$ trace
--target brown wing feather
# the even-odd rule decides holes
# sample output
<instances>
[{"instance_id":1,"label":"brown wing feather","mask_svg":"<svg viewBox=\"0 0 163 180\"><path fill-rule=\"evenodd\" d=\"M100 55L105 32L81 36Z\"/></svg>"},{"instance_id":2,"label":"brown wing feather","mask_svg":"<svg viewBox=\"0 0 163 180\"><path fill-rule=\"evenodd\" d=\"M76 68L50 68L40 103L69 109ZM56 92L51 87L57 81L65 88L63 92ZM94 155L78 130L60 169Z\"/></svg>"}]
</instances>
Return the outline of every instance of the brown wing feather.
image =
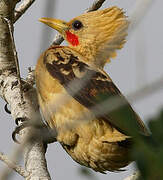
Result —
<instances>
[{"instance_id":1,"label":"brown wing feather","mask_svg":"<svg viewBox=\"0 0 163 180\"><path fill-rule=\"evenodd\" d=\"M132 132L132 128L136 128L147 135L147 131L143 123L137 115L118 89L107 75L99 70L96 70L92 68L85 63L80 60L82 59L75 55L71 51L64 49L60 49L56 51L57 48L50 51L44 55L44 62L49 73L62 84L69 94L74 98L80 103L92 111L97 116L95 117L101 118L110 123L114 125L117 129L126 134ZM110 98L114 98L112 97L117 97L124 105L124 106L111 112L106 110L103 114L97 112L103 111L104 108L109 110L111 107L102 107L101 104L102 103ZM74 93L74 89L68 85L74 80L78 80L78 84L83 84L82 88L77 92ZM49 55L49 53L53 53L55 55L55 59L47 58ZM130 120L126 120L126 115L127 115ZM65 60L65 56L68 57Z\"/></svg>"}]
</instances>

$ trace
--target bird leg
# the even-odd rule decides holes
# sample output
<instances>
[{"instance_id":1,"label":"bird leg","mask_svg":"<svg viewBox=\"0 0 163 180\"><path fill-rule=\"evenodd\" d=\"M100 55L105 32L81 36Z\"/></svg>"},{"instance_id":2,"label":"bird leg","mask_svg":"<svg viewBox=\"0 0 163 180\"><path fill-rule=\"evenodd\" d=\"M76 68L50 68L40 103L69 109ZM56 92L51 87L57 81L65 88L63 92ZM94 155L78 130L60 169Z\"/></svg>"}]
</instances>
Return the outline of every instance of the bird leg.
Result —
<instances>
[{"instance_id":1,"label":"bird leg","mask_svg":"<svg viewBox=\"0 0 163 180\"><path fill-rule=\"evenodd\" d=\"M17 125L15 129L12 133L12 137L13 141L20 144L19 140L17 140L16 136L18 135L16 134L20 134L18 133L26 127L29 127L29 125L25 119L26 118L17 118L15 121L16 125Z\"/></svg>"}]
</instances>

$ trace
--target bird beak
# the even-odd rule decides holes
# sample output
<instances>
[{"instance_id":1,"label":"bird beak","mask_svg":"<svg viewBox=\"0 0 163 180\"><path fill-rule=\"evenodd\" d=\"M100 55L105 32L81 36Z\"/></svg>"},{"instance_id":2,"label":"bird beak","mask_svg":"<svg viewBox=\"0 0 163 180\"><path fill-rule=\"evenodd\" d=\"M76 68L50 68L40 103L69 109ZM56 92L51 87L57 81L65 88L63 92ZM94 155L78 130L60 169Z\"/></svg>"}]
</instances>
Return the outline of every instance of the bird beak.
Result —
<instances>
[{"instance_id":1,"label":"bird beak","mask_svg":"<svg viewBox=\"0 0 163 180\"><path fill-rule=\"evenodd\" d=\"M64 34L65 31L69 29L69 27L67 23L67 22L57 19L49 18L40 18L39 21L46 24L47 25L51 27L56 30L62 34Z\"/></svg>"}]
</instances>

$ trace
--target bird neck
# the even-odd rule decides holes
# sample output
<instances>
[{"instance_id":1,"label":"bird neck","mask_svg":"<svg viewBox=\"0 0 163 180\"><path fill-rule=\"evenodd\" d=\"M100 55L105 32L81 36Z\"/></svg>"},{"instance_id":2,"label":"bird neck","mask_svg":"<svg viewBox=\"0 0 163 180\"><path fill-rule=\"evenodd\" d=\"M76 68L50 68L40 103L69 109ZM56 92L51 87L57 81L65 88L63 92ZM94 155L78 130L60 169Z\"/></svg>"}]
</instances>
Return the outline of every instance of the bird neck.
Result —
<instances>
[{"instance_id":1,"label":"bird neck","mask_svg":"<svg viewBox=\"0 0 163 180\"><path fill-rule=\"evenodd\" d=\"M87 61L87 63L91 64L96 67L99 68L103 68L105 64L105 63L98 62L96 61L96 57L98 52L98 48L92 43L88 44L87 42L87 44L83 43L81 43L77 46L75 46L69 45L70 48L76 51L81 55L84 57L85 61Z\"/></svg>"}]
</instances>

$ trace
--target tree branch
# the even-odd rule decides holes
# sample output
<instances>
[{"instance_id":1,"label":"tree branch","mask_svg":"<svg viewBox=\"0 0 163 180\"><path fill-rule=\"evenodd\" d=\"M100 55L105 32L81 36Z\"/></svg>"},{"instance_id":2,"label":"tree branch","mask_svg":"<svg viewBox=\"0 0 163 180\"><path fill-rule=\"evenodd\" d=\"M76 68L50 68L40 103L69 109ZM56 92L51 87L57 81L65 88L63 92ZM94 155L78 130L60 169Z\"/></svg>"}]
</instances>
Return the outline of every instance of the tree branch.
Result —
<instances>
[{"instance_id":1,"label":"tree branch","mask_svg":"<svg viewBox=\"0 0 163 180\"><path fill-rule=\"evenodd\" d=\"M29 67L28 70L28 74L26 80L28 83L29 84L32 86L35 84L35 72L34 67L32 68L33 67Z\"/></svg>"},{"instance_id":2,"label":"tree branch","mask_svg":"<svg viewBox=\"0 0 163 180\"><path fill-rule=\"evenodd\" d=\"M87 12L89 12L94 11L100 8L102 5L106 0L95 0L91 7L87 9L86 13ZM64 41L63 37L59 34L57 34L54 39L52 45L59 45Z\"/></svg>"},{"instance_id":3,"label":"tree branch","mask_svg":"<svg viewBox=\"0 0 163 180\"><path fill-rule=\"evenodd\" d=\"M16 22L26 11L35 1L36 0L24 0L21 4L15 11L14 18L14 22Z\"/></svg>"},{"instance_id":4,"label":"tree branch","mask_svg":"<svg viewBox=\"0 0 163 180\"><path fill-rule=\"evenodd\" d=\"M29 172L28 172L20 166L18 165L14 162L9 159L9 157L8 157L4 154L0 152L0 160L4 162L8 167L12 169L19 174L25 178L25 177L29 176ZM1 179L4 179L3 175L2 177L1 175Z\"/></svg>"},{"instance_id":5,"label":"tree branch","mask_svg":"<svg viewBox=\"0 0 163 180\"><path fill-rule=\"evenodd\" d=\"M26 180L30 180L41 179L51 180L50 175L47 168L47 163L45 157L45 151L44 144L37 138L33 141L34 140L26 141L28 142L24 145L29 147L24 149L24 153L25 167L28 172L30 172L30 176L26 177ZM34 128L33 132L36 133ZM31 131L28 131L28 133L31 133ZM41 132L40 135L41 137ZM36 135L38 135L37 133Z\"/></svg>"},{"instance_id":6,"label":"tree branch","mask_svg":"<svg viewBox=\"0 0 163 180\"><path fill-rule=\"evenodd\" d=\"M106 0L95 0L91 7L88 8L86 12L89 12L97 10L101 7Z\"/></svg>"},{"instance_id":7,"label":"tree branch","mask_svg":"<svg viewBox=\"0 0 163 180\"><path fill-rule=\"evenodd\" d=\"M25 91L23 94L24 100L22 103L21 98L19 86L14 86L16 87L11 88L16 81L17 83L17 77L11 75L7 77L1 75L0 77L0 81L1 85L3 80L3 85L4 85L0 90L0 94L3 94L4 99L7 101L11 108L11 113L14 119L25 119L30 121L28 122L36 123L34 122L41 123L41 118L39 112L39 108L37 100L37 95L35 89L27 85L25 87ZM30 172L30 176L31 178L30 180L37 175L37 177L50 179L49 173L47 171L47 166L45 158L45 152L42 141L40 140L36 139L31 142L25 144L24 148L25 154L24 152L24 157L26 166L26 170ZM21 138L21 142L26 133L27 134L31 134L31 128L26 128L22 131L24 132ZM33 160L35 160L35 166L32 165L34 164Z\"/></svg>"},{"instance_id":8,"label":"tree branch","mask_svg":"<svg viewBox=\"0 0 163 180\"><path fill-rule=\"evenodd\" d=\"M14 57L16 69L17 77L18 77L18 81L20 88L21 98L23 98L22 87L21 79L20 72L19 64L18 59L17 53L15 45L13 33L12 28L12 24L10 20L6 18L4 18L4 19L8 25L10 35L11 39L12 48L14 53Z\"/></svg>"},{"instance_id":9,"label":"tree branch","mask_svg":"<svg viewBox=\"0 0 163 180\"><path fill-rule=\"evenodd\" d=\"M28 120L33 123L34 122L41 123L41 116L39 110L39 106L37 101L37 97L36 90L29 84L24 80L22 81L23 91L23 100L20 92L20 87L18 81L16 65L15 61L15 57L12 39L9 27L5 20L3 20L7 18L11 23L11 28L13 32L13 24L12 24L14 16L14 12L15 6L17 1L11 1L1 0L0 3L0 31L1 29L0 38L0 96L10 105L11 113L12 117L17 121L18 119L24 120ZM43 143L41 139L34 139L24 144L24 149L25 153L24 154L25 165L26 171L30 172L30 176L26 177L29 180L36 179L46 179L50 180L50 176L47 170L47 166L45 158L45 149ZM22 140L27 134L31 134L31 128L26 128L21 131L20 139Z\"/></svg>"},{"instance_id":10,"label":"tree branch","mask_svg":"<svg viewBox=\"0 0 163 180\"><path fill-rule=\"evenodd\" d=\"M53 41L52 45L60 45L64 40L64 38L58 33L57 33Z\"/></svg>"}]
</instances>

